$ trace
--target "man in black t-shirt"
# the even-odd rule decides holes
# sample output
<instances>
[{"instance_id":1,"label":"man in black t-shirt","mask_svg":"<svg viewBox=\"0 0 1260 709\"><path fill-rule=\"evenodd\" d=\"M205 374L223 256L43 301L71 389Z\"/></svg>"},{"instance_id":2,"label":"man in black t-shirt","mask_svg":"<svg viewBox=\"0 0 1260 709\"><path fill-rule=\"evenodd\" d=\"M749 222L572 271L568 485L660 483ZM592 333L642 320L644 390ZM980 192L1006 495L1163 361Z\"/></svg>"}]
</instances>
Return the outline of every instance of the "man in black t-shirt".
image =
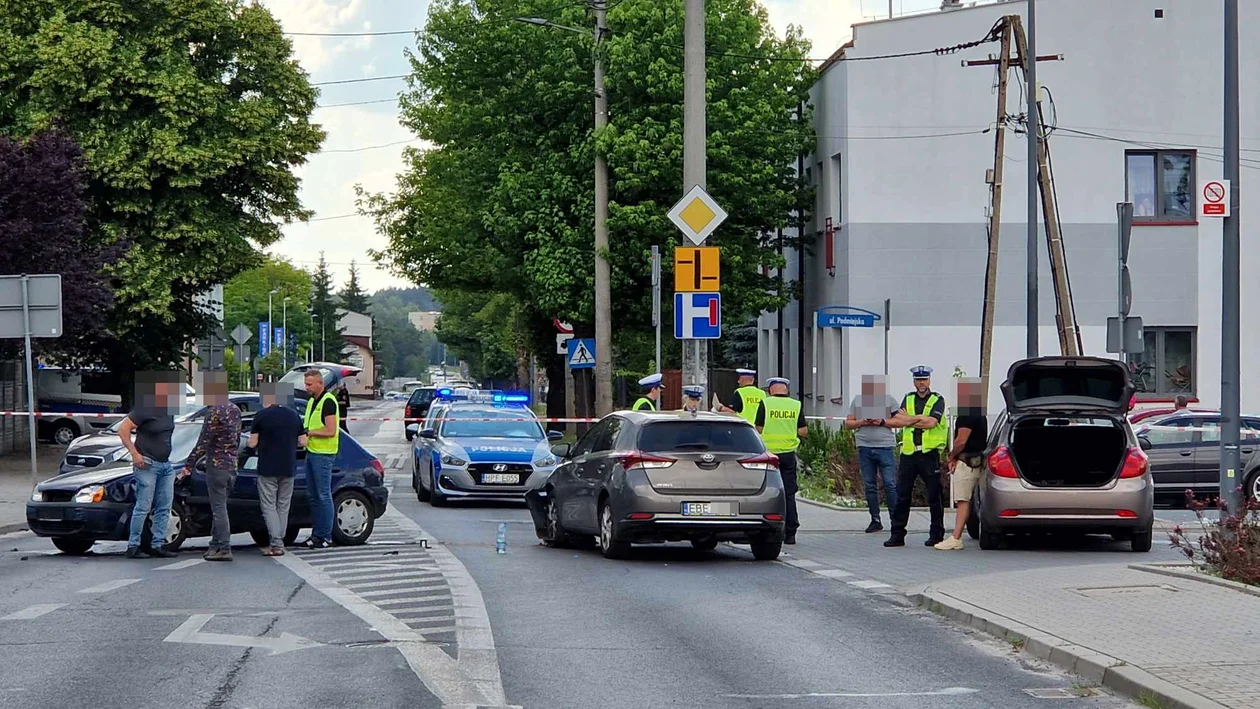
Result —
<instances>
[{"instance_id":1,"label":"man in black t-shirt","mask_svg":"<svg viewBox=\"0 0 1260 709\"><path fill-rule=\"evenodd\" d=\"M157 558L169 558L177 555L165 547L167 526L174 495L174 483L176 472L169 459L172 451L172 435L175 427L174 414L178 410L179 384L175 372L148 372L137 374L137 387L134 408L123 421L117 433L132 460L136 499L132 510L126 558L136 558L141 551L143 530L147 518L152 515L151 544L144 553Z\"/></svg>"},{"instance_id":2,"label":"man in black t-shirt","mask_svg":"<svg viewBox=\"0 0 1260 709\"><path fill-rule=\"evenodd\" d=\"M948 454L947 465L952 475L952 497L957 506L953 534L935 545L937 550L962 550L964 546L961 538L969 515L972 496L984 470L983 455L987 447L988 423L982 406L984 386L982 380L970 378L960 378L958 384L958 410L954 425L954 438Z\"/></svg>"},{"instance_id":3,"label":"man in black t-shirt","mask_svg":"<svg viewBox=\"0 0 1260 709\"><path fill-rule=\"evenodd\" d=\"M257 484L262 515L267 528L270 545L262 554L269 556L280 556L284 554L284 539L286 532L296 469L298 448L306 445L302 419L293 408L291 388L287 388L287 398L278 393L276 385L263 385L263 402L267 407L255 415L250 431L249 448L256 450L258 458Z\"/></svg>"}]
</instances>

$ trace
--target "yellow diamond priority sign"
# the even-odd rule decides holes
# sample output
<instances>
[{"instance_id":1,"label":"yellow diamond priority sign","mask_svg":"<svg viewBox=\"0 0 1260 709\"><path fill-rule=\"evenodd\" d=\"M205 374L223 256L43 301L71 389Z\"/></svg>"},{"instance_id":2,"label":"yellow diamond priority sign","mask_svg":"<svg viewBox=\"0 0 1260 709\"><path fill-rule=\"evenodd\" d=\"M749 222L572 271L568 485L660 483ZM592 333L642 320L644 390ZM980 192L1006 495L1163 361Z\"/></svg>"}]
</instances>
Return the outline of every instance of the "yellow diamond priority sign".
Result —
<instances>
[{"instance_id":1,"label":"yellow diamond priority sign","mask_svg":"<svg viewBox=\"0 0 1260 709\"><path fill-rule=\"evenodd\" d=\"M700 185L696 185L667 213L670 219L688 239L698 246L727 218L727 214Z\"/></svg>"}]
</instances>

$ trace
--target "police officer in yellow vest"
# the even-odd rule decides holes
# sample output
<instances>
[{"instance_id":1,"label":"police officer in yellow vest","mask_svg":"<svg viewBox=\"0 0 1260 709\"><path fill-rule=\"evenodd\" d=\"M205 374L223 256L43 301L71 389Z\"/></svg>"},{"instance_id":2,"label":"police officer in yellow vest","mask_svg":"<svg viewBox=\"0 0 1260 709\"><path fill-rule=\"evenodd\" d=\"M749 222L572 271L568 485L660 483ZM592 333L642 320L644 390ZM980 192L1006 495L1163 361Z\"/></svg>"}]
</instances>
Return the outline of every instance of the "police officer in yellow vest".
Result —
<instances>
[{"instance_id":1,"label":"police officer in yellow vest","mask_svg":"<svg viewBox=\"0 0 1260 709\"><path fill-rule=\"evenodd\" d=\"M746 369L736 369L739 387L735 392L735 397L730 406L721 405L718 410L725 413L735 413L751 423L755 423L755 419L761 404L765 397L765 392L756 386L756 370Z\"/></svg>"},{"instance_id":2,"label":"police officer in yellow vest","mask_svg":"<svg viewBox=\"0 0 1260 709\"><path fill-rule=\"evenodd\" d=\"M921 478L925 485L930 512L930 531L925 546L933 546L942 541L944 536L941 473L942 457L949 442L944 397L931 390L932 368L920 365L911 369L915 390L904 397L902 408L885 425L900 429L900 460L896 480L897 499L892 518L891 537L883 543L886 548L904 546L915 480Z\"/></svg>"},{"instance_id":3,"label":"police officer in yellow vest","mask_svg":"<svg viewBox=\"0 0 1260 709\"><path fill-rule=\"evenodd\" d=\"M660 394L663 377L661 373L656 373L643 378L638 383L646 392L632 405L632 410L637 411L658 411Z\"/></svg>"},{"instance_id":4,"label":"police officer in yellow vest","mask_svg":"<svg viewBox=\"0 0 1260 709\"><path fill-rule=\"evenodd\" d=\"M800 401L790 398L788 394L790 382L787 378L776 377L768 380L769 396L762 401L757 411L754 422L768 450L779 457L779 468L783 482L786 497L785 544L796 544L796 533L799 526L795 496L798 488L797 474L798 466L796 452L800 444L800 439L808 434L807 424Z\"/></svg>"},{"instance_id":5,"label":"police officer in yellow vest","mask_svg":"<svg viewBox=\"0 0 1260 709\"><path fill-rule=\"evenodd\" d=\"M304 429L308 439L305 459L307 492L312 518L312 534L305 544L308 548L319 549L331 546L334 515L331 491L331 478L334 461L339 449L339 408L336 396L325 389L321 372L313 367L305 372L304 384L309 396L303 419Z\"/></svg>"}]
</instances>

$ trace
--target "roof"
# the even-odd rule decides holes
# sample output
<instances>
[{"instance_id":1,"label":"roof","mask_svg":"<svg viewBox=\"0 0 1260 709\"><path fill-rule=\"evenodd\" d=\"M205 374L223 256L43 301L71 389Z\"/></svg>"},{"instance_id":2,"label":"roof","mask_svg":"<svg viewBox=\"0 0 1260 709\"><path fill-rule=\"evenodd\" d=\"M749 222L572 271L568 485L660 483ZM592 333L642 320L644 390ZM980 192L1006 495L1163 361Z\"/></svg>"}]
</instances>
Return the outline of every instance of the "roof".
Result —
<instances>
[{"instance_id":1,"label":"roof","mask_svg":"<svg viewBox=\"0 0 1260 709\"><path fill-rule=\"evenodd\" d=\"M347 342L366 350L371 351L371 346L369 338L355 335L343 335L343 339Z\"/></svg>"},{"instance_id":2,"label":"roof","mask_svg":"<svg viewBox=\"0 0 1260 709\"><path fill-rule=\"evenodd\" d=\"M615 412L615 414L636 423L644 424L659 421L701 421L734 423L752 426L742 417L726 414L721 414L702 411L693 416L690 412L676 411L636 411L628 410Z\"/></svg>"}]
</instances>

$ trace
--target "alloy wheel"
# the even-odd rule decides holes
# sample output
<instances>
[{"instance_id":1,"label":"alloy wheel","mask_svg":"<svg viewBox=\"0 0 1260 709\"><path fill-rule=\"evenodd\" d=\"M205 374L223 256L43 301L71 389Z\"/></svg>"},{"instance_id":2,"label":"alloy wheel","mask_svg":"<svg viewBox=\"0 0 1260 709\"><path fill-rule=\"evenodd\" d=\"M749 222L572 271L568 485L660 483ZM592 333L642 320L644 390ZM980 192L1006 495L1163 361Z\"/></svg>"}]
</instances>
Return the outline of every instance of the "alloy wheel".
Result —
<instances>
[{"instance_id":1,"label":"alloy wheel","mask_svg":"<svg viewBox=\"0 0 1260 709\"><path fill-rule=\"evenodd\" d=\"M343 499L337 510L336 516L338 528L348 537L355 537L362 533L368 522L369 516L368 511L361 501L355 497L348 497Z\"/></svg>"}]
</instances>

